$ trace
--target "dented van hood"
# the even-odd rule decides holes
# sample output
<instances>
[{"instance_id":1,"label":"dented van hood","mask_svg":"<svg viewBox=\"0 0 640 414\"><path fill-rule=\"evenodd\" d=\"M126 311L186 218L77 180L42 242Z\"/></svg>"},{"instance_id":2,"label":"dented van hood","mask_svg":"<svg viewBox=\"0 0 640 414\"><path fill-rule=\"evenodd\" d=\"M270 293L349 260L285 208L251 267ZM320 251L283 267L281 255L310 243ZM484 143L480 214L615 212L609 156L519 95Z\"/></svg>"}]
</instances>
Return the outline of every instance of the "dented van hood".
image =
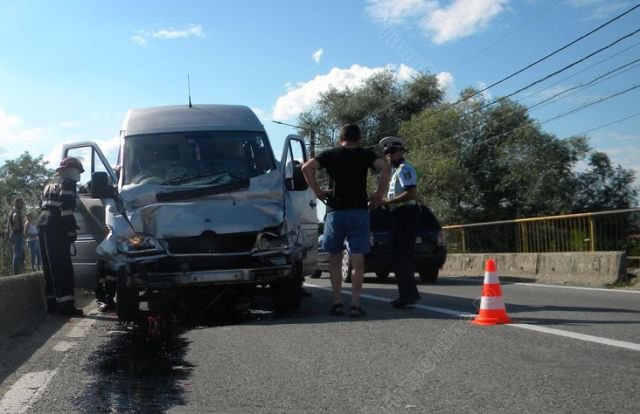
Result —
<instances>
[{"instance_id":1,"label":"dented van hood","mask_svg":"<svg viewBox=\"0 0 640 414\"><path fill-rule=\"evenodd\" d=\"M150 235L160 239L197 236L207 231L223 234L259 231L282 224L285 219L284 215L282 182L277 171L251 179L244 188L222 187L223 192L216 193L216 187L198 186L167 186L146 184L125 186L121 192L122 203L127 217L135 232ZM171 201L159 201L170 197Z\"/></svg>"}]
</instances>

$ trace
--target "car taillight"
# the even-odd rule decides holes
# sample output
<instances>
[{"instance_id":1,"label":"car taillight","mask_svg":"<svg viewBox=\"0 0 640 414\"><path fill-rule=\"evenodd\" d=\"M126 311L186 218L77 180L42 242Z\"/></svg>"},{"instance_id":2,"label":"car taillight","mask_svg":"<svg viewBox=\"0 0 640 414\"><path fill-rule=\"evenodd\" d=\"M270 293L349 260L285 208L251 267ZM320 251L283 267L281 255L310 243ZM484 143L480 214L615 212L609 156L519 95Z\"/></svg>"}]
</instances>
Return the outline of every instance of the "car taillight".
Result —
<instances>
[{"instance_id":1,"label":"car taillight","mask_svg":"<svg viewBox=\"0 0 640 414\"><path fill-rule=\"evenodd\" d=\"M437 232L437 245L441 246L445 246L445 232L441 230Z\"/></svg>"}]
</instances>

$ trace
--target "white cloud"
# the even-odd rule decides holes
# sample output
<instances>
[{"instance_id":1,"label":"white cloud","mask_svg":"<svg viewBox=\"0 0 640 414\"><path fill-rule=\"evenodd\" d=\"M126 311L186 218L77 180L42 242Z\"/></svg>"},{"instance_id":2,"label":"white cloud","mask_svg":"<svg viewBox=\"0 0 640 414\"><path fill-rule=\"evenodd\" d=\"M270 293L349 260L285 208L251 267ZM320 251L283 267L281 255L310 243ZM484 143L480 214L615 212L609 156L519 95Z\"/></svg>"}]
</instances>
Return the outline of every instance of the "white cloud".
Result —
<instances>
[{"instance_id":1,"label":"white cloud","mask_svg":"<svg viewBox=\"0 0 640 414\"><path fill-rule=\"evenodd\" d=\"M594 149L607 153L611 160L612 164L616 165L620 165L624 168L634 170L636 179L636 185L640 180L640 153L637 149L637 144L640 140L640 134L625 134L613 132L597 132L592 136L591 143Z\"/></svg>"},{"instance_id":2,"label":"white cloud","mask_svg":"<svg viewBox=\"0 0 640 414\"><path fill-rule=\"evenodd\" d=\"M187 28L181 29L176 29L172 28L166 29L162 29L155 31L149 31L141 30L137 35L131 36L130 41L139 45L146 45L151 38L157 39L168 40L178 39L192 37L199 37L201 38L206 37L206 33L201 25L190 24Z\"/></svg>"},{"instance_id":3,"label":"white cloud","mask_svg":"<svg viewBox=\"0 0 640 414\"><path fill-rule=\"evenodd\" d=\"M439 72L436 76L440 89L444 91L445 99L449 100L454 99L456 93L455 90L454 79L453 75L449 72Z\"/></svg>"},{"instance_id":4,"label":"white cloud","mask_svg":"<svg viewBox=\"0 0 640 414\"><path fill-rule=\"evenodd\" d=\"M395 24L403 22L406 19L423 15L438 7L438 1L434 0L369 0L366 9L370 16L377 21L389 24Z\"/></svg>"},{"instance_id":5,"label":"white cloud","mask_svg":"<svg viewBox=\"0 0 640 414\"><path fill-rule=\"evenodd\" d=\"M207 37L201 25L191 25L187 28L182 30L170 29L165 29L159 30L151 34L152 37L162 39L171 39L192 37Z\"/></svg>"},{"instance_id":6,"label":"white cloud","mask_svg":"<svg viewBox=\"0 0 640 414\"><path fill-rule=\"evenodd\" d=\"M448 6L440 7L439 2L434 0L369 0L367 8L368 13L374 20L389 24L395 24L406 23L410 21L417 21L420 27L429 38L436 44L441 44L472 35L485 29L493 19L504 11L509 0L453 0Z\"/></svg>"},{"instance_id":7,"label":"white cloud","mask_svg":"<svg viewBox=\"0 0 640 414\"><path fill-rule=\"evenodd\" d=\"M313 60L318 64L319 64L322 56L324 52L323 48L319 48L321 49L316 50L312 55Z\"/></svg>"},{"instance_id":8,"label":"white cloud","mask_svg":"<svg viewBox=\"0 0 640 414\"><path fill-rule=\"evenodd\" d=\"M635 3L632 1L621 1L599 0L570 0L571 5L576 8L590 8L589 14L585 20L593 20L605 18L628 8Z\"/></svg>"},{"instance_id":9,"label":"white cloud","mask_svg":"<svg viewBox=\"0 0 640 414\"><path fill-rule=\"evenodd\" d=\"M147 39L144 37L140 35L135 35L130 38L130 39L132 42L142 46L143 44L144 46L147 42Z\"/></svg>"},{"instance_id":10,"label":"white cloud","mask_svg":"<svg viewBox=\"0 0 640 414\"><path fill-rule=\"evenodd\" d=\"M326 74L317 76L313 79L306 82L301 82L294 86L289 84L285 94L277 99L272 115L273 120L289 120L294 118L302 112L309 109L315 104L321 93L326 92L331 87L340 90L359 87L367 79L373 75L387 69L394 71L400 81L407 81L420 72L415 69L406 65L390 65L372 68L355 64L345 69L334 67ZM437 75L440 85L453 85L453 79L451 74L444 72Z\"/></svg>"}]
</instances>

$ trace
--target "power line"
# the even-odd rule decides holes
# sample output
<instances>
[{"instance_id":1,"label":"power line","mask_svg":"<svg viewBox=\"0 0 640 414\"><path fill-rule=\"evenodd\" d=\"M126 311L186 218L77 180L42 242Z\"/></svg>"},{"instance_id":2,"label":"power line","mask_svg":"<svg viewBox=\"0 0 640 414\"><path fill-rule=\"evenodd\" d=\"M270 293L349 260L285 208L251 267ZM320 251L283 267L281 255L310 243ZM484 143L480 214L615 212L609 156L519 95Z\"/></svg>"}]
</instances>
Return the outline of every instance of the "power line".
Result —
<instances>
[{"instance_id":1,"label":"power line","mask_svg":"<svg viewBox=\"0 0 640 414\"><path fill-rule=\"evenodd\" d=\"M631 49L640 45L640 42L636 42L636 43L624 49L602 59L584 68L583 69L561 79L547 86L529 94L521 98L520 97L520 101L527 99L540 93L560 83L570 79L592 68L610 60L615 57Z\"/></svg>"},{"instance_id":2,"label":"power line","mask_svg":"<svg viewBox=\"0 0 640 414\"><path fill-rule=\"evenodd\" d=\"M496 135L472 144L470 147L476 146L482 144L487 144L509 134L511 134L525 128L537 125L538 126L551 122L579 111L606 101L630 92L636 89L640 88L640 84L636 84L624 90L615 93L580 106L542 121L533 121ZM614 123L621 122L626 119L631 118L639 114L637 114L612 122ZM444 154L445 157L456 154L459 151L453 151ZM452 139L469 131L464 131L451 137ZM603 128L608 125L604 125L593 129L598 129ZM485 164L480 164L477 166L481 166ZM468 168L476 168L476 166Z\"/></svg>"},{"instance_id":3,"label":"power line","mask_svg":"<svg viewBox=\"0 0 640 414\"><path fill-rule=\"evenodd\" d=\"M540 63L575 44L640 7L640 3L627 10L585 34L550 53L545 56L492 84L470 95L460 99L453 103L447 106L455 106L472 98L506 81ZM614 46L620 42L640 32L640 28L615 40L615 41L552 73L527 85L508 95L497 99L485 105L482 109L530 88L553 77L590 58ZM354 123L360 123L374 115L388 109L397 104L396 101L382 107ZM446 106L435 112L434 115L446 109ZM390 131L382 131L384 133Z\"/></svg>"},{"instance_id":4,"label":"power line","mask_svg":"<svg viewBox=\"0 0 640 414\"><path fill-rule=\"evenodd\" d=\"M571 95L579 89L588 87L593 86L600 83L613 78L627 72L637 66L636 63L640 62L640 58L636 58L636 59L594 78L588 82L580 84L564 90L531 106L527 107L529 111L543 106L559 96L563 95L566 97ZM619 71L624 68L628 68L626 70L614 75L614 73ZM573 91L573 93L566 95L567 93Z\"/></svg>"},{"instance_id":5,"label":"power line","mask_svg":"<svg viewBox=\"0 0 640 414\"><path fill-rule=\"evenodd\" d=\"M601 125L585 131L577 135L584 135L593 131L607 127L624 121L635 117L640 116L640 112L637 112L637 113L621 118L603 125Z\"/></svg>"},{"instance_id":6,"label":"power line","mask_svg":"<svg viewBox=\"0 0 640 414\"><path fill-rule=\"evenodd\" d=\"M508 80L521 73L542 62L564 50L584 39L633 11L640 7L640 3L611 19L585 34L550 53L530 64L505 77L500 80L495 82L466 98L463 100L468 100L481 93ZM460 100L453 104L456 105L462 101Z\"/></svg>"},{"instance_id":7,"label":"power line","mask_svg":"<svg viewBox=\"0 0 640 414\"><path fill-rule=\"evenodd\" d=\"M632 62L614 69L584 85L580 85L571 89L584 86L585 87L595 86L594 80L601 78L606 75L614 72L635 62L640 61L640 57ZM628 90L623 91L595 101L588 104L584 107L580 107L579 109L583 109L589 106L602 102L629 91L635 89L635 87L633 87ZM487 124L486 122L469 130L463 131L453 136L452 138L479 130L485 127ZM537 105L549 100L546 99L530 107L525 107L515 112L522 114L535 108ZM614 75L596 83L600 83L610 79L618 75ZM513 114L505 114L504 117L512 116ZM572 95L572 93L561 98L565 98ZM544 123L549 122L552 120L548 120L541 122ZM570 113L566 113L561 115L564 116L568 115ZM627 71L633 68L634 67L627 69ZM578 112L575 108L574 112ZM569 90L561 92L562 93L566 92ZM553 97L548 99L555 98ZM627 72L625 71L621 73Z\"/></svg>"},{"instance_id":8,"label":"power line","mask_svg":"<svg viewBox=\"0 0 640 414\"><path fill-rule=\"evenodd\" d=\"M545 76L505 96L503 96L479 108L481 110L486 108L515 95L552 77L569 69L603 51L608 49L618 43L640 32L640 28L617 39L613 42L573 62L568 65ZM636 6L640 8L640 5Z\"/></svg>"},{"instance_id":9,"label":"power line","mask_svg":"<svg viewBox=\"0 0 640 414\"><path fill-rule=\"evenodd\" d=\"M553 8L560 4L563 0L558 0L550 6L543 10L527 21L522 24L506 35L482 49L473 55L467 58L452 68L451 71L454 71L462 66L468 62L474 59L493 47L511 36L516 33L523 28L539 18Z\"/></svg>"}]
</instances>

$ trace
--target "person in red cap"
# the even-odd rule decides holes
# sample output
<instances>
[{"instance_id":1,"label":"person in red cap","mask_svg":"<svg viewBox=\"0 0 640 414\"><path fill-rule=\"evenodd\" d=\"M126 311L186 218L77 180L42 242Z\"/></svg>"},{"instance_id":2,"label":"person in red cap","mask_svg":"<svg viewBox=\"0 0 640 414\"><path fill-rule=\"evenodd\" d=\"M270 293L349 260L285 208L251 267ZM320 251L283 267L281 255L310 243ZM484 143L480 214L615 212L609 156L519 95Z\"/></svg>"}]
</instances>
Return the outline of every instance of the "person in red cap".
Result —
<instances>
[{"instance_id":1,"label":"person in red cap","mask_svg":"<svg viewBox=\"0 0 640 414\"><path fill-rule=\"evenodd\" d=\"M76 241L77 235L76 231L77 227L74 212L76 205L76 184L80 179L80 175L84 170L81 162L75 157L66 157L61 162L53 178L45 187L41 203L41 214L38 221L38 226L45 283L45 290L49 313L56 313L66 316L82 316L82 310L75 308L74 283L74 274L71 260L70 247Z\"/></svg>"}]
</instances>

